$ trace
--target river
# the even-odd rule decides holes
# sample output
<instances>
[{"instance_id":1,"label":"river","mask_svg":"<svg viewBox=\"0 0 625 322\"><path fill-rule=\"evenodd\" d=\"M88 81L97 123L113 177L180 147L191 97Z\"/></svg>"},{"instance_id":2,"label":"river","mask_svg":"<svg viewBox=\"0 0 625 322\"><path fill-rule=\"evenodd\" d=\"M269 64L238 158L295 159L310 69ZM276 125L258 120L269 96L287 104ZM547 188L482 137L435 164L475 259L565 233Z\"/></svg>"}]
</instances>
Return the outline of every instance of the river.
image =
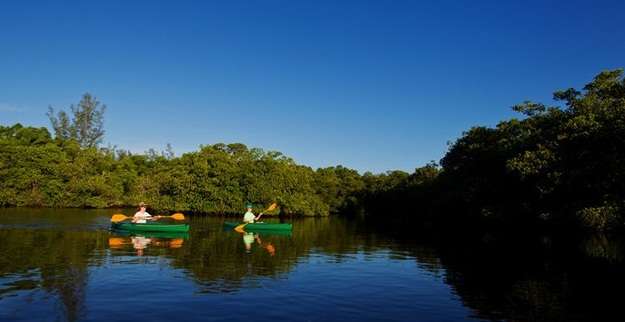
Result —
<instances>
[{"instance_id":1,"label":"river","mask_svg":"<svg viewBox=\"0 0 625 322\"><path fill-rule=\"evenodd\" d=\"M577 239L540 235L520 239L493 234L453 237L413 230L408 227L381 227L375 224L340 218L285 219L293 224L292 233L239 233L223 227L224 217L189 216L190 233L170 236L130 235L109 231L111 215L118 210L40 209L0 208L0 321L325 321L574 321L623 320L621 293L625 288L624 247L622 241L601 234Z\"/></svg>"}]
</instances>

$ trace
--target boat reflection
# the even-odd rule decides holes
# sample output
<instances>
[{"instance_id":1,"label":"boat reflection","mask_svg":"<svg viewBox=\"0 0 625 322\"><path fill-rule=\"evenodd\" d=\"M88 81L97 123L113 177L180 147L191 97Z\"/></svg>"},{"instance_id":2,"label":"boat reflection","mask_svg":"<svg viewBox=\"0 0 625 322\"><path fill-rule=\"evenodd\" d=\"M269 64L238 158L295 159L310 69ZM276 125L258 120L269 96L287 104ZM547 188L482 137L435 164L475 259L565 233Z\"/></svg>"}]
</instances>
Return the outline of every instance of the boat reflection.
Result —
<instances>
[{"instance_id":1,"label":"boat reflection","mask_svg":"<svg viewBox=\"0 0 625 322\"><path fill-rule=\"evenodd\" d=\"M274 256L276 251L275 246L270 242L263 243L260 237L260 234L251 232L240 232L245 246L245 250L248 254L252 252L252 247L255 242L262 248L271 256Z\"/></svg>"},{"instance_id":2,"label":"boat reflection","mask_svg":"<svg viewBox=\"0 0 625 322\"><path fill-rule=\"evenodd\" d=\"M155 232L144 232L138 233L113 230L112 234L109 238L108 243L110 249L124 249L132 246L138 256L144 256L144 250L148 248L148 246L158 248L167 248L172 249L181 248L188 237L188 233Z\"/></svg>"},{"instance_id":3,"label":"boat reflection","mask_svg":"<svg viewBox=\"0 0 625 322\"><path fill-rule=\"evenodd\" d=\"M224 224L223 229L224 232L229 232L241 234L244 245L246 254L252 253L253 245L256 243L259 247L263 249L271 256L275 256L276 252L276 248L273 243L264 241L260 237L277 236L285 236L290 237L292 234L291 230L260 230L248 231L243 227L238 227L232 228L232 224Z\"/></svg>"}]
</instances>

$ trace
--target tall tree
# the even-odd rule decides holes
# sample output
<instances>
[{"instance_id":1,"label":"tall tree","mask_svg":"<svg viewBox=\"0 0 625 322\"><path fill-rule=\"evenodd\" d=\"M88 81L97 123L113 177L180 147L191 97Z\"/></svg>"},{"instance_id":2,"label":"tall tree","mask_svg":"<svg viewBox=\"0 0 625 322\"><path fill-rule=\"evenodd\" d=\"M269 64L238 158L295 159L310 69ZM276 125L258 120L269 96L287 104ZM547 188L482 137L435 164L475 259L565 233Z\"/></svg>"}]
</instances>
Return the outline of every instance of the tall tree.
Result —
<instances>
[{"instance_id":1,"label":"tall tree","mask_svg":"<svg viewBox=\"0 0 625 322\"><path fill-rule=\"evenodd\" d=\"M57 114L50 105L47 115L55 132L56 138L61 140L74 139L83 147L95 147L102 142L104 136L103 119L104 113L106 109L106 105L101 104L97 99L89 93L85 93L78 105L71 105L70 109L72 116L71 121L67 113L61 110Z\"/></svg>"}]
</instances>

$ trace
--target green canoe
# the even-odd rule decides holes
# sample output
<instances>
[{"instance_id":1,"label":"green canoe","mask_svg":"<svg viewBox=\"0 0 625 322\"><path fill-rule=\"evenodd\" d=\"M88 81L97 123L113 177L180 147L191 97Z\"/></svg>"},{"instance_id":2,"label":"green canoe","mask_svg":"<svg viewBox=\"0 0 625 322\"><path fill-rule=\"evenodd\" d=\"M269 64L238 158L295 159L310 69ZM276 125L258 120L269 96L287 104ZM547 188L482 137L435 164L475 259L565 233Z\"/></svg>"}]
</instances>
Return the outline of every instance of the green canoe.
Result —
<instances>
[{"instance_id":1,"label":"green canoe","mask_svg":"<svg viewBox=\"0 0 625 322\"><path fill-rule=\"evenodd\" d=\"M189 238L189 232L167 231L133 231L118 229L112 229L112 236L130 237L135 236L141 236L149 238L174 239L178 238L187 239Z\"/></svg>"},{"instance_id":2,"label":"green canoe","mask_svg":"<svg viewBox=\"0 0 625 322\"><path fill-rule=\"evenodd\" d=\"M249 231L272 230L272 231L287 230L292 230L292 224L284 223L268 223L258 222L256 223L247 224L244 228L244 230ZM233 228L244 223L236 222L224 222L224 226Z\"/></svg>"},{"instance_id":3,"label":"green canoe","mask_svg":"<svg viewBox=\"0 0 625 322\"><path fill-rule=\"evenodd\" d=\"M137 223L121 222L123 223L112 223L112 229L117 230L129 231L138 232L186 232L190 229L188 224L170 224L151 222L141 224Z\"/></svg>"}]
</instances>

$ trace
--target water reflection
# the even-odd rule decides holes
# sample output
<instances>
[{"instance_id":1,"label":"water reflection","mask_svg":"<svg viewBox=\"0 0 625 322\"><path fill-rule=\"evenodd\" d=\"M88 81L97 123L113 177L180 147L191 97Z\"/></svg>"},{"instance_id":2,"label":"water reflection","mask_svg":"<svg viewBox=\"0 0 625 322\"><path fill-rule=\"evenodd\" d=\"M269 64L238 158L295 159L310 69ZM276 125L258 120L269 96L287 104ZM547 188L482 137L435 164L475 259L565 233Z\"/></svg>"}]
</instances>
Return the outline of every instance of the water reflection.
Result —
<instances>
[{"instance_id":1,"label":"water reflection","mask_svg":"<svg viewBox=\"0 0 625 322\"><path fill-rule=\"evenodd\" d=\"M108 245L111 250L122 250L131 246L139 257L144 255L144 250L149 247L160 248L169 248L174 249L183 247L185 238L173 238L153 237L142 235L134 235L129 237L119 236L111 236L108 240Z\"/></svg>"},{"instance_id":2,"label":"water reflection","mask_svg":"<svg viewBox=\"0 0 625 322\"><path fill-rule=\"evenodd\" d=\"M101 264L102 258L92 256L94 250L103 246L107 233L101 232L58 231L23 229L2 229L0 233L0 301L6 300L6 297L21 295L27 298L37 296L38 290L42 290L56 298L61 304L65 317L69 320L77 320L84 309L85 290L89 276L89 266Z\"/></svg>"},{"instance_id":3,"label":"water reflection","mask_svg":"<svg viewBox=\"0 0 625 322\"><path fill-rule=\"evenodd\" d=\"M260 234L251 232L239 232L242 236L243 242L245 246L245 250L248 254L252 252L252 244L256 243L262 248L266 250L271 256L275 256L275 247L270 243L263 244L263 243L260 237Z\"/></svg>"},{"instance_id":4,"label":"water reflection","mask_svg":"<svg viewBox=\"0 0 625 322\"><path fill-rule=\"evenodd\" d=\"M443 268L445 282L459 295L465 306L473 310L476 317L487 320L536 321L597 321L622 320L623 314L620 309L620 292L625 286L625 265L623 257L622 239L604 235L587 236L580 240L578 236L533 234L525 232L515 234L489 233L477 234L470 232L439 232L434 236L428 232L410 230L412 238L404 231L395 229L379 232L389 235L399 243L393 247L408 249L412 243L414 250L412 254L419 263L426 263L430 260L436 260L430 266ZM423 234L422 239L413 236Z\"/></svg>"},{"instance_id":5,"label":"water reflection","mask_svg":"<svg viewBox=\"0 0 625 322\"><path fill-rule=\"evenodd\" d=\"M252 252L253 245L256 244L260 248L266 251L270 256L274 256L276 252L276 248L271 241L265 242L264 243L260 236L280 236L291 237L292 235L291 230L273 230L251 231L247 231L244 229L233 228L225 224L223 231L227 233L237 233L241 235L243 243L245 248L245 252L249 254Z\"/></svg>"},{"instance_id":6,"label":"water reflection","mask_svg":"<svg viewBox=\"0 0 625 322\"><path fill-rule=\"evenodd\" d=\"M349 312L374 316L379 310L392 320L469 320L473 318L491 320L546 321L605 320L621 315L618 292L625 288L625 270L623 240L607 235L588 236L580 240L554 236L531 236L512 238L492 233L479 236L445 234L380 227L379 223L370 224L334 218L295 220L292 233L242 233L223 229L221 218L190 217L190 232L180 235L110 232L108 219L114 211L69 211L68 218L56 211L0 210L0 320L101 320L111 311L97 311L111 306L107 301L117 301L114 310L131 314L137 307L116 300L134 297L138 288L150 294L142 310L149 311L159 307L152 302L156 298L180 298L185 304L177 308L198 307L196 313L206 309L205 301L219 307L230 305L229 299L262 296L270 291L276 299L266 298L267 305L279 305L287 301L294 301L294 305L263 315L258 312L257 320L275 320L277 314L287 314L321 320L323 316L316 313L322 305L335 318L355 318ZM237 316L230 316L231 320L244 319ZM24 223L16 220L23 215ZM222 297L227 292L233 297Z\"/></svg>"}]
</instances>

